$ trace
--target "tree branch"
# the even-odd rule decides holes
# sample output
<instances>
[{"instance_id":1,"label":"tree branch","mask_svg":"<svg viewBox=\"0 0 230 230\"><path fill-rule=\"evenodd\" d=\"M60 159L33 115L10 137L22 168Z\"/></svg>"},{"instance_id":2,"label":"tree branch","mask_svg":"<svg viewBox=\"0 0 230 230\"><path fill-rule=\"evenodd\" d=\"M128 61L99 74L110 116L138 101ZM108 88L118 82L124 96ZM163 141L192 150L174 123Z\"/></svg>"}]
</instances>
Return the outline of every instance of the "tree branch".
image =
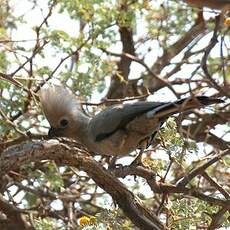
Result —
<instances>
[{"instance_id":1,"label":"tree branch","mask_svg":"<svg viewBox=\"0 0 230 230\"><path fill-rule=\"evenodd\" d=\"M106 97L112 99L118 98L122 98L126 96L127 83L130 70L130 67L132 60L124 55L122 55L117 65L117 69L116 73L112 76L111 81L111 83ZM120 36L122 44L122 53L127 53L132 55L135 56L135 51L133 38L133 34L131 26L122 25L122 24L118 22ZM127 13L128 9L128 5L125 2L120 6L120 10L126 13Z\"/></svg>"},{"instance_id":2,"label":"tree branch","mask_svg":"<svg viewBox=\"0 0 230 230\"><path fill-rule=\"evenodd\" d=\"M40 142L35 142L25 143L11 148L3 152L0 158L0 175L1 177L10 171L18 169L23 165L30 162L34 162L46 159L54 160L60 164L72 166L79 168L87 173L96 183L99 186L112 196L114 200L132 222L141 229L150 230L161 230L166 229L156 216L143 206L137 198L116 178L91 157L86 151L75 147L70 147L64 144L57 143L57 141L50 141L48 142L42 141Z\"/></svg>"},{"instance_id":3,"label":"tree branch","mask_svg":"<svg viewBox=\"0 0 230 230\"><path fill-rule=\"evenodd\" d=\"M128 166L124 166L114 170L113 169L113 173L118 177L122 177L122 178L128 175L141 176L139 177L145 178L148 184L154 193L165 194L181 193L185 195L189 195L195 197L208 203L214 205L222 206L225 207L230 205L230 201L216 198L206 195L198 191L197 189L193 188L187 188L182 186L169 184L167 183L157 182L155 178L155 174L152 170L145 168L141 166L133 167ZM228 154L230 153L228 150Z\"/></svg>"},{"instance_id":4,"label":"tree branch","mask_svg":"<svg viewBox=\"0 0 230 230\"><path fill-rule=\"evenodd\" d=\"M9 203L3 198L1 194L0 195L0 210L4 212L6 214L7 218L7 222L9 222L7 225L7 229L16 229L23 230L28 229L33 230L35 229L31 226L27 226L29 225L24 220L21 214L22 214L21 210L17 208L13 205ZM1 224L0 222L0 226L1 228Z\"/></svg>"},{"instance_id":5,"label":"tree branch","mask_svg":"<svg viewBox=\"0 0 230 230\"><path fill-rule=\"evenodd\" d=\"M221 223L221 220L223 216L226 212L230 210L230 206L226 207L224 207L219 210L215 215L213 215L211 224L210 225L207 230L214 230L219 228Z\"/></svg>"},{"instance_id":6,"label":"tree branch","mask_svg":"<svg viewBox=\"0 0 230 230\"><path fill-rule=\"evenodd\" d=\"M209 160L193 170L188 174L183 177L178 183L178 186L186 186L194 177L203 173L208 167L212 165L216 162L218 161L223 157L230 154L230 152L228 148L227 150L222 152Z\"/></svg>"}]
</instances>

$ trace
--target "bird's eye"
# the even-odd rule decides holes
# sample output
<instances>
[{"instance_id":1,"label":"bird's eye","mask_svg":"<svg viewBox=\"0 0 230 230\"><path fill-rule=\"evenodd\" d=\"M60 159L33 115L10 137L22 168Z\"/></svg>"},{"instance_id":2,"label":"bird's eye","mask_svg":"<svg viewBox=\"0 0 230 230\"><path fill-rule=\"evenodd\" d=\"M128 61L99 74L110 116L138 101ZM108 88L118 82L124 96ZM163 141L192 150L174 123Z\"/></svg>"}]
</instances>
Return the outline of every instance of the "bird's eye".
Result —
<instances>
[{"instance_id":1,"label":"bird's eye","mask_svg":"<svg viewBox=\"0 0 230 230\"><path fill-rule=\"evenodd\" d=\"M67 119L61 119L60 122L60 126L63 128L65 128L68 124L69 123Z\"/></svg>"}]
</instances>

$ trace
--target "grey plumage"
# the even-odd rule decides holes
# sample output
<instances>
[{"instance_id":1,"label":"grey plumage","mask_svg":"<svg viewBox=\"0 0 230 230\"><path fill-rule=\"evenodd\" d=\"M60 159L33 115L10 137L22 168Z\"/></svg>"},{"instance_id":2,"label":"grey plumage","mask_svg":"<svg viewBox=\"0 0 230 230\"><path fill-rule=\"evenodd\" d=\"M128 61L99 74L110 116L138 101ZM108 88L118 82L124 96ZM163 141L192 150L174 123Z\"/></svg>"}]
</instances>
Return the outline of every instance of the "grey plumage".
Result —
<instances>
[{"instance_id":1,"label":"grey plumage","mask_svg":"<svg viewBox=\"0 0 230 230\"><path fill-rule=\"evenodd\" d=\"M49 136L54 137L69 137L75 139L87 147L91 151L105 155L125 155L141 146L143 142L157 132L164 121L173 114L190 110L199 107L222 102L221 99L202 96L178 100L174 102L164 103L166 102L138 102L130 104L122 104L109 107L92 118L86 115L82 110L75 96L68 90L62 86L53 85L48 88L42 88L40 98L44 113L51 126L49 132Z\"/></svg>"}]
</instances>

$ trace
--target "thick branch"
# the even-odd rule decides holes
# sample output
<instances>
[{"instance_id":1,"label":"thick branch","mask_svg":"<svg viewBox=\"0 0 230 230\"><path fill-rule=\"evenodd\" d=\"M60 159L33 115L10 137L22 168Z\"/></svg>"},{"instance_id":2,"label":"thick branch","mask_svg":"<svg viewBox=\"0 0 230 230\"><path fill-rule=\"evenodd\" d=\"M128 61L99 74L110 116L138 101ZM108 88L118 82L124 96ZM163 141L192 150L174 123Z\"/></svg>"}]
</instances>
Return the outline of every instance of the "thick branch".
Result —
<instances>
[{"instance_id":1,"label":"thick branch","mask_svg":"<svg viewBox=\"0 0 230 230\"><path fill-rule=\"evenodd\" d=\"M218 161L223 157L230 154L230 151L228 150L223 152L222 153L217 155L206 162L200 166L191 171L191 172L183 177L183 179L179 181L178 186L185 186L196 176L204 173L204 172L208 167L212 165Z\"/></svg>"},{"instance_id":2,"label":"thick branch","mask_svg":"<svg viewBox=\"0 0 230 230\"><path fill-rule=\"evenodd\" d=\"M20 230L31 229L31 230L35 228L32 227L27 225L26 221L24 221L22 215L21 210L17 208L13 205L9 203L0 195L0 210L4 212L7 216L8 222L9 222L7 225L7 229L16 229ZM0 223L0 227L4 227L1 225Z\"/></svg>"},{"instance_id":3,"label":"thick branch","mask_svg":"<svg viewBox=\"0 0 230 230\"><path fill-rule=\"evenodd\" d=\"M230 205L229 207L225 207L220 209L215 215L213 215L212 221L209 227L208 226L208 230L214 230L219 228L222 220L223 219L223 215L228 211L230 210Z\"/></svg>"},{"instance_id":4,"label":"thick branch","mask_svg":"<svg viewBox=\"0 0 230 230\"><path fill-rule=\"evenodd\" d=\"M175 57L178 54L194 40L202 34L206 34L206 28L204 23L203 21L198 24L196 24L187 32L177 41L166 50L165 50L163 54L157 61L153 66L152 68L156 74L160 74L161 70L170 63L171 59Z\"/></svg>"},{"instance_id":5,"label":"thick branch","mask_svg":"<svg viewBox=\"0 0 230 230\"><path fill-rule=\"evenodd\" d=\"M162 182L157 182L155 178L155 175L152 170L150 170L141 166L133 167L128 166L124 166L114 170L113 173L118 177L124 177L128 175L132 175L139 176L146 179L146 180L152 191L156 193L163 194L181 193L183 194L192 196L204 201L210 204L215 205L226 207L230 206L230 200L225 200L206 195L193 188L188 188L181 186L177 185L177 186L171 184L161 183ZM228 154L230 153L228 150Z\"/></svg>"},{"instance_id":6,"label":"thick branch","mask_svg":"<svg viewBox=\"0 0 230 230\"><path fill-rule=\"evenodd\" d=\"M152 72L153 70L156 75L159 75L164 67L165 67L171 63L169 62L185 48L196 39L199 38L200 40L199 36L206 34L206 29L205 25L203 21L202 21L198 24L196 24L177 41L165 50L162 56L158 58L156 62L152 67ZM162 87L162 82L158 81L150 76L148 79L148 88L151 93L155 92L158 89Z\"/></svg>"},{"instance_id":7,"label":"thick branch","mask_svg":"<svg viewBox=\"0 0 230 230\"><path fill-rule=\"evenodd\" d=\"M140 202L130 191L126 189L122 183L98 163L85 151L78 148L71 148L63 144L60 144L56 142L50 142L40 141L42 142L26 143L11 148L4 152L3 153L0 158L0 177L12 170L20 169L20 166L30 162L34 162L46 159L54 160L61 164L77 167L88 173L88 174L96 183L99 186L111 195L114 200L135 225L141 229L150 230L160 230L165 229L164 225L159 220L156 216L144 207Z\"/></svg>"},{"instance_id":8,"label":"thick branch","mask_svg":"<svg viewBox=\"0 0 230 230\"><path fill-rule=\"evenodd\" d=\"M119 62L118 63L116 72L112 77L111 83L107 94L107 98L122 98L126 96L126 92L128 80L129 73L130 71L130 67L132 60L124 55L122 55ZM132 55L135 56L135 51L134 47L133 34L131 26L122 25L118 22L120 36L122 44L122 53L127 53ZM124 12L128 12L128 6L127 4L123 4L119 7L121 8L120 10Z\"/></svg>"}]
</instances>

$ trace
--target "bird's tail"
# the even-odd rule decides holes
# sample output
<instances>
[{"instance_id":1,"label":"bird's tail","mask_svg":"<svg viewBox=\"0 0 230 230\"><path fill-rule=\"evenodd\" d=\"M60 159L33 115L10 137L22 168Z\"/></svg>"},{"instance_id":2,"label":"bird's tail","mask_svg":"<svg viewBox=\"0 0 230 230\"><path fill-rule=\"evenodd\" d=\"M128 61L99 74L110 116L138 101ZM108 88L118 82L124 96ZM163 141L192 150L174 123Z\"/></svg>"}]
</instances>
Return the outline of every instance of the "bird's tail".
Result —
<instances>
[{"instance_id":1,"label":"bird's tail","mask_svg":"<svg viewBox=\"0 0 230 230\"><path fill-rule=\"evenodd\" d=\"M183 112L188 111L192 109L202 107L213 104L223 103L224 101L218 98L202 96L198 96L196 97L181 99L180 99L174 102L167 103L161 106L160 106L155 109L148 112L147 115L148 118L158 118L156 117L163 119L168 117L174 114L179 112Z\"/></svg>"}]
</instances>

